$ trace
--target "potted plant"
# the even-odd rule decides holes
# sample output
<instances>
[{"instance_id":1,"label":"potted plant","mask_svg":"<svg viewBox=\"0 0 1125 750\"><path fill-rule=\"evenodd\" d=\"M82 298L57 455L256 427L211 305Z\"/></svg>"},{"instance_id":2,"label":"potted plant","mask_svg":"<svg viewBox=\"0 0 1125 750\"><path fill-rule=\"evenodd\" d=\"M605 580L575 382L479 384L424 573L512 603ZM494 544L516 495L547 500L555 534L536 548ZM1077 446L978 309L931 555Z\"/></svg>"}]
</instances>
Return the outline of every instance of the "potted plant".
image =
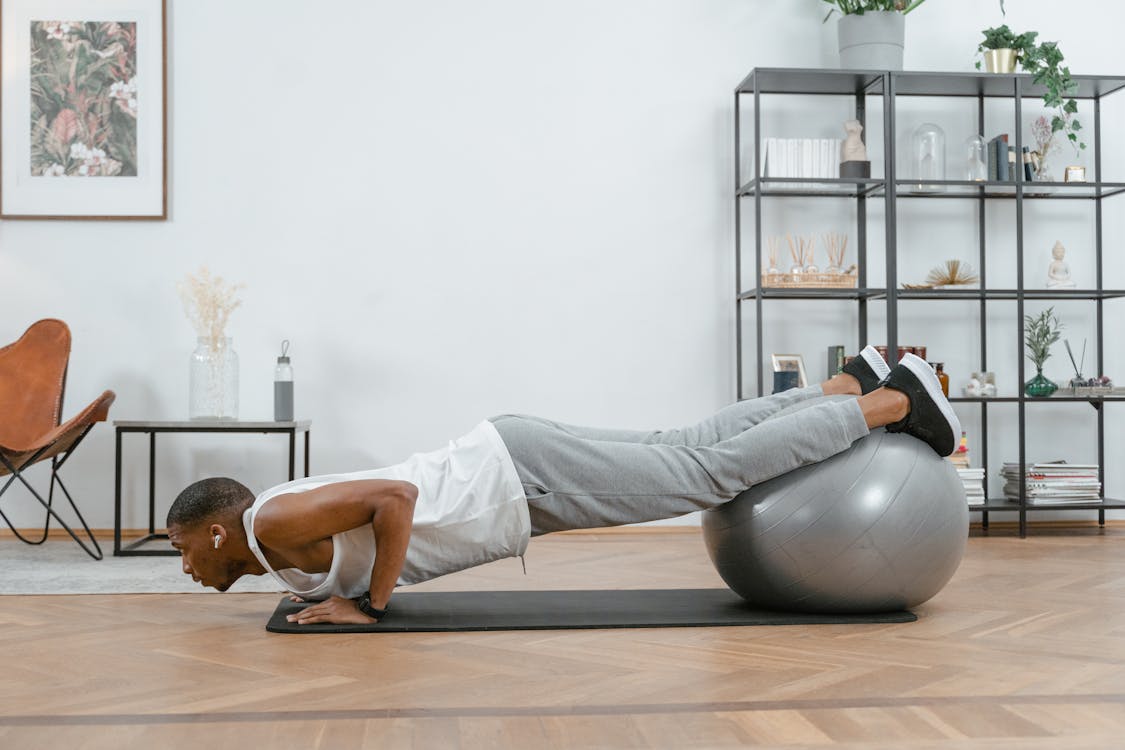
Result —
<instances>
[{"instance_id":1,"label":"potted plant","mask_svg":"<svg viewBox=\"0 0 1125 750\"><path fill-rule=\"evenodd\" d=\"M1006 24L998 27L988 28L983 31L984 39L979 43L977 53L983 55L986 71L992 73L1013 73L1018 62L1023 71L1032 75L1034 83L1043 86L1046 90L1043 96L1044 106L1056 111L1051 120L1051 133L1064 132L1076 149L1084 149L1086 145L1077 138L1082 126L1076 117L1077 103L1074 97L1077 87L1067 66L1062 65L1064 57L1056 42L1037 42L1038 32L1032 31L1016 34ZM976 63L976 69L982 68L979 59Z\"/></svg>"},{"instance_id":2,"label":"potted plant","mask_svg":"<svg viewBox=\"0 0 1125 750\"><path fill-rule=\"evenodd\" d=\"M1019 54L1023 51L1034 47L1034 41L1037 36L1037 32L1030 32L1017 35L1005 24L998 27L988 28L983 31L984 39L978 46L978 53L983 55L986 71L990 73L1010 74L1015 72ZM980 69L981 63L977 60L976 67Z\"/></svg>"},{"instance_id":3,"label":"potted plant","mask_svg":"<svg viewBox=\"0 0 1125 750\"><path fill-rule=\"evenodd\" d=\"M838 39L841 68L864 70L902 70L905 29L905 16L926 0L822 0L832 6L824 21L837 12L841 15L838 25Z\"/></svg>"},{"instance_id":4,"label":"potted plant","mask_svg":"<svg viewBox=\"0 0 1125 750\"><path fill-rule=\"evenodd\" d=\"M1033 397L1048 397L1057 390L1057 385L1042 374L1043 364L1050 356L1050 347L1059 340L1063 325L1054 315L1052 306L1037 316L1025 315L1025 344L1028 357L1036 367L1036 376L1025 383L1024 390L1027 395Z\"/></svg>"}]
</instances>

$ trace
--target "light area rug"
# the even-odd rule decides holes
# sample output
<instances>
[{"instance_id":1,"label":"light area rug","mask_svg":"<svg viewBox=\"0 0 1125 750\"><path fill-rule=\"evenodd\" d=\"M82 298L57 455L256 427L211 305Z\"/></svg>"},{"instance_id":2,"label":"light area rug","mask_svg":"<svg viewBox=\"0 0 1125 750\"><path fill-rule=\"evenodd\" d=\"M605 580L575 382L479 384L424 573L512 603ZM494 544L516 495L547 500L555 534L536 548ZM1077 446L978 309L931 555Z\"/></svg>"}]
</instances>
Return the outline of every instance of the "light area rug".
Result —
<instances>
[{"instance_id":1,"label":"light area rug","mask_svg":"<svg viewBox=\"0 0 1125 750\"><path fill-rule=\"evenodd\" d=\"M50 540L41 545L31 546L13 539L0 540L0 595L115 594L160 593L217 593L212 589L204 588L182 572L179 556L116 557L112 556L112 543L101 542L104 560L94 561L72 541ZM244 576L229 591L238 593L272 593L284 590L268 576Z\"/></svg>"}]
</instances>

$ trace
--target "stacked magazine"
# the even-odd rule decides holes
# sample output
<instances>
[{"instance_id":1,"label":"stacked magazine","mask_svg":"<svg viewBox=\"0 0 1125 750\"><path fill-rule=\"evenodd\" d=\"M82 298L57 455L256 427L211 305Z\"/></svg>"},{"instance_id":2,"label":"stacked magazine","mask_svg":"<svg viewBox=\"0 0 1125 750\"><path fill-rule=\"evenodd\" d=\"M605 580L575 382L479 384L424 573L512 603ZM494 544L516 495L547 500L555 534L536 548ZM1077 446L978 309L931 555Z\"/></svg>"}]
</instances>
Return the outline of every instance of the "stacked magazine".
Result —
<instances>
[{"instance_id":1,"label":"stacked magazine","mask_svg":"<svg viewBox=\"0 0 1125 750\"><path fill-rule=\"evenodd\" d=\"M1098 464L1075 464L1062 461L1052 461L1030 464L1025 467L1027 501L1028 505L1083 504L1100 502L1101 486L1098 478L1099 470ZM1009 501L1018 502L1020 477L1018 463L1004 463L1001 473L1005 480L1004 492Z\"/></svg>"}]
</instances>

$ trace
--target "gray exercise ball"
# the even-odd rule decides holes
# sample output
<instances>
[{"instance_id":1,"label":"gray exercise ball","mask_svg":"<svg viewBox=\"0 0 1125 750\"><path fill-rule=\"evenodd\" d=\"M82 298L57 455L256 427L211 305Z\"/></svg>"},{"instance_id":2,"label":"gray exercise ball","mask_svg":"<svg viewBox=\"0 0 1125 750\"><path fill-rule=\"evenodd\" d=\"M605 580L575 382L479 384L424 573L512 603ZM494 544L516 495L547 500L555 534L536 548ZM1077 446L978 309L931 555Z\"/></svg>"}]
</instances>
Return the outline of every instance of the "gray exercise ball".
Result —
<instances>
[{"instance_id":1,"label":"gray exercise ball","mask_svg":"<svg viewBox=\"0 0 1125 750\"><path fill-rule=\"evenodd\" d=\"M921 441L909 435L877 429L836 456L782 475L739 494L734 499L703 514L704 540L715 567L730 588L756 606L780 610L835 613L861 613L891 611L915 606L934 596L956 572L966 545L969 519L966 496L954 466Z\"/></svg>"}]
</instances>

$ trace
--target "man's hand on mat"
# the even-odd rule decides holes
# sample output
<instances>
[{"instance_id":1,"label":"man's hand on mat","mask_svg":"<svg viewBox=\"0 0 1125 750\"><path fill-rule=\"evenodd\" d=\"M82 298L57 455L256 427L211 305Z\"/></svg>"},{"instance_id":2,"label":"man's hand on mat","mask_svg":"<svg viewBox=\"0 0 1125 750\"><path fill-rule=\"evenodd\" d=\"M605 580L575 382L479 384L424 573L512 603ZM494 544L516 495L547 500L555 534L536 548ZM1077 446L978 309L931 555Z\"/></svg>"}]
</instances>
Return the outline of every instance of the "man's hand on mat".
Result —
<instances>
[{"instance_id":1,"label":"man's hand on mat","mask_svg":"<svg viewBox=\"0 0 1125 750\"><path fill-rule=\"evenodd\" d=\"M378 621L359 611L354 600L334 596L329 599L309 606L297 613L287 616L288 622L295 622L300 625L320 623L343 624L370 624Z\"/></svg>"}]
</instances>

